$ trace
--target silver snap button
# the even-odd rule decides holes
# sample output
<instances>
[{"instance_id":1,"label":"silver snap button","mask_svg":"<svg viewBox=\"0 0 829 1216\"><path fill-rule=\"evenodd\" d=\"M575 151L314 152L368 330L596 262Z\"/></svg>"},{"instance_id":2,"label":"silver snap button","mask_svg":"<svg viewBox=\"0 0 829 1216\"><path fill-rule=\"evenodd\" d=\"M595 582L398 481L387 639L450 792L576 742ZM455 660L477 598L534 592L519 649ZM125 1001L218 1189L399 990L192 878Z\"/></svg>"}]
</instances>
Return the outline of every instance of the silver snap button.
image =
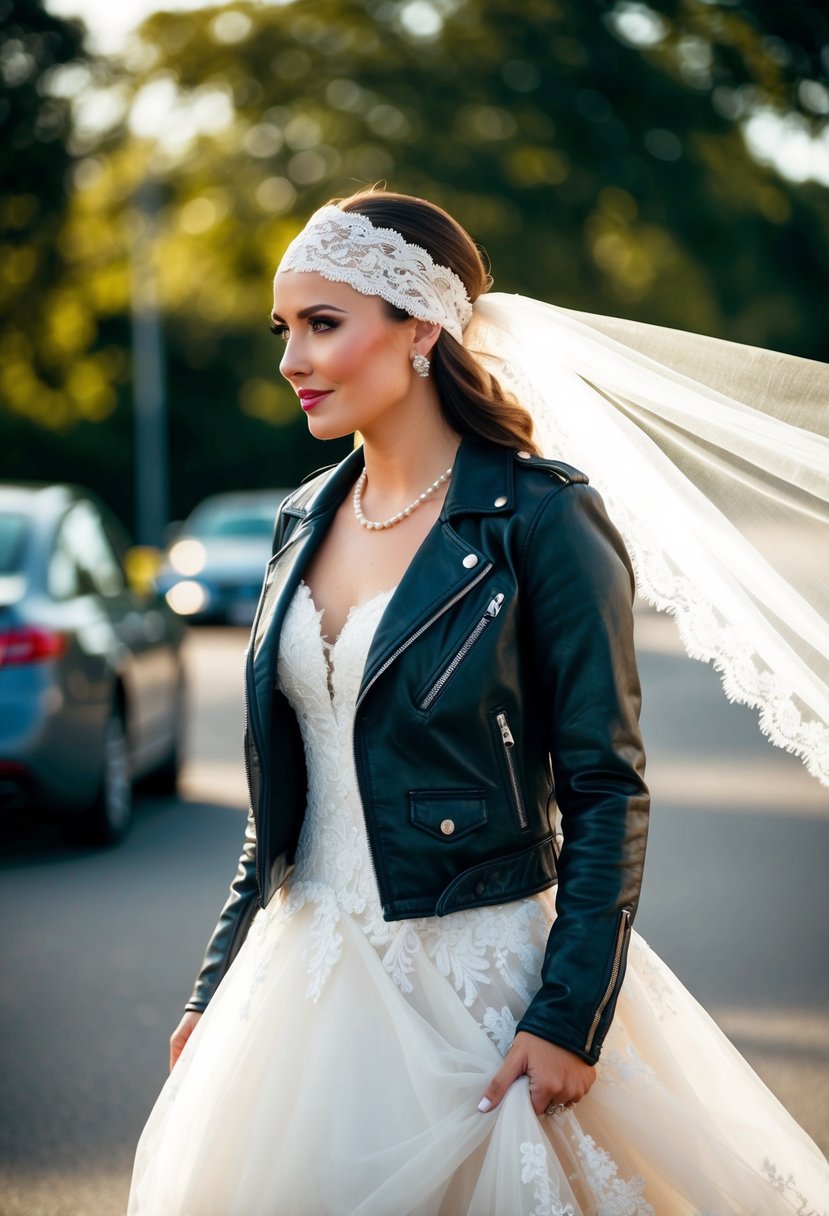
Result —
<instances>
[{"instance_id":1,"label":"silver snap button","mask_svg":"<svg viewBox=\"0 0 829 1216\"><path fill-rule=\"evenodd\" d=\"M452 820L447 818L440 822L440 829L441 833L447 836L453 834L455 830L455 826Z\"/></svg>"},{"instance_id":2,"label":"silver snap button","mask_svg":"<svg viewBox=\"0 0 829 1216\"><path fill-rule=\"evenodd\" d=\"M527 451L522 450L517 452L517 455L520 459L527 460L531 459L531 453Z\"/></svg>"},{"instance_id":3,"label":"silver snap button","mask_svg":"<svg viewBox=\"0 0 829 1216\"><path fill-rule=\"evenodd\" d=\"M494 500L494 507L502 507L506 505L508 500L506 496L500 496Z\"/></svg>"},{"instance_id":4,"label":"silver snap button","mask_svg":"<svg viewBox=\"0 0 829 1216\"><path fill-rule=\"evenodd\" d=\"M462 565L469 570L478 564L478 557L474 554L467 554L462 560Z\"/></svg>"}]
</instances>

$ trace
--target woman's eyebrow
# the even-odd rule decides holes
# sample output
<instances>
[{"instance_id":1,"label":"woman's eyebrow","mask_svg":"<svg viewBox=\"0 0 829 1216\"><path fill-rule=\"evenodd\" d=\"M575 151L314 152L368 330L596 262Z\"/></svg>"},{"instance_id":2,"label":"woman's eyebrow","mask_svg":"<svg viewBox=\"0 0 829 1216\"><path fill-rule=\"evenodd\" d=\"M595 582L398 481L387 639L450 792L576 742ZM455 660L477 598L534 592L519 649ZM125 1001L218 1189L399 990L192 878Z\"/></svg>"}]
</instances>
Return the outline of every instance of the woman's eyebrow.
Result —
<instances>
[{"instance_id":1,"label":"woman's eyebrow","mask_svg":"<svg viewBox=\"0 0 829 1216\"><path fill-rule=\"evenodd\" d=\"M321 303L304 308L297 313L298 320L305 319L312 314L321 310L332 311L344 314L346 310L327 304ZM283 319L274 311L270 316L275 321L282 321Z\"/></svg>"}]
</instances>

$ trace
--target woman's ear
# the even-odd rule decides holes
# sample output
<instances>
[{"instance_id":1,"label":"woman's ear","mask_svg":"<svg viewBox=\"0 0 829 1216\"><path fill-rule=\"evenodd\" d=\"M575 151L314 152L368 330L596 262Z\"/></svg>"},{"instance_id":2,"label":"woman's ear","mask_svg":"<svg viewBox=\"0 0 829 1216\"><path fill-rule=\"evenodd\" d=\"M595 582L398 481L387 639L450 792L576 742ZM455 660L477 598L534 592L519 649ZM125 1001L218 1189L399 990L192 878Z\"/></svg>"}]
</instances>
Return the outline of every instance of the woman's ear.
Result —
<instances>
[{"instance_id":1,"label":"woman's ear","mask_svg":"<svg viewBox=\"0 0 829 1216\"><path fill-rule=\"evenodd\" d=\"M416 320L414 329L412 351L425 355L431 352L441 333L441 326L435 322Z\"/></svg>"}]
</instances>

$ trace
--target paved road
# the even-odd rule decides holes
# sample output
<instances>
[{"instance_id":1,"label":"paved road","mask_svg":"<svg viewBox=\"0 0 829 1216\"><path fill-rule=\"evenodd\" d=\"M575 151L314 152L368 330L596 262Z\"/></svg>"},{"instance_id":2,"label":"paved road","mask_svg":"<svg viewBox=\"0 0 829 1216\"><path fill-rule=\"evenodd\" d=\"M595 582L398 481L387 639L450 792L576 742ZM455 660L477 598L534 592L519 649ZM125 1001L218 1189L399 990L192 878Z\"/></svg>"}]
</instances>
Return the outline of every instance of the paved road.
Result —
<instances>
[{"instance_id":1,"label":"paved road","mask_svg":"<svg viewBox=\"0 0 829 1216\"><path fill-rule=\"evenodd\" d=\"M191 726L193 760L184 779L184 801L142 801L130 840L112 853L66 851L56 831L21 829L6 832L0 893L5 955L0 1010L0 1216L119 1216L124 1210L133 1146L165 1074L166 1039L176 1021L234 865L242 828L243 787L239 760L242 633L203 629L189 640L195 709ZM829 1151L829 981L827 973L829 798L793 758L764 744L751 714L723 700L715 673L680 656L670 620L643 613L639 625L651 783L655 799L646 887L637 927L717 1018L771 1086L824 1148Z\"/></svg>"}]
</instances>

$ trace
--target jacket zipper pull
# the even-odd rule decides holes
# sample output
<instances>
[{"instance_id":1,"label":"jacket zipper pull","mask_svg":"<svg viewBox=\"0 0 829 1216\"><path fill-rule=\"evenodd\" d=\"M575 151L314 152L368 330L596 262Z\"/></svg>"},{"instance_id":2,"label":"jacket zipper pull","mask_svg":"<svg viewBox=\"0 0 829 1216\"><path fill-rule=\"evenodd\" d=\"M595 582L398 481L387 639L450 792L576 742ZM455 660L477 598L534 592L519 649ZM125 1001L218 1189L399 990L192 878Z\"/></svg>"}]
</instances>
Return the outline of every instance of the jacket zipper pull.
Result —
<instances>
[{"instance_id":1,"label":"jacket zipper pull","mask_svg":"<svg viewBox=\"0 0 829 1216\"><path fill-rule=\"evenodd\" d=\"M514 746L514 739L505 714L501 713L497 715L497 720L505 746L510 747Z\"/></svg>"},{"instance_id":2,"label":"jacket zipper pull","mask_svg":"<svg viewBox=\"0 0 829 1216\"><path fill-rule=\"evenodd\" d=\"M490 601L485 614L488 619L494 619L498 614L504 599L505 598L503 593L499 593Z\"/></svg>"}]
</instances>

